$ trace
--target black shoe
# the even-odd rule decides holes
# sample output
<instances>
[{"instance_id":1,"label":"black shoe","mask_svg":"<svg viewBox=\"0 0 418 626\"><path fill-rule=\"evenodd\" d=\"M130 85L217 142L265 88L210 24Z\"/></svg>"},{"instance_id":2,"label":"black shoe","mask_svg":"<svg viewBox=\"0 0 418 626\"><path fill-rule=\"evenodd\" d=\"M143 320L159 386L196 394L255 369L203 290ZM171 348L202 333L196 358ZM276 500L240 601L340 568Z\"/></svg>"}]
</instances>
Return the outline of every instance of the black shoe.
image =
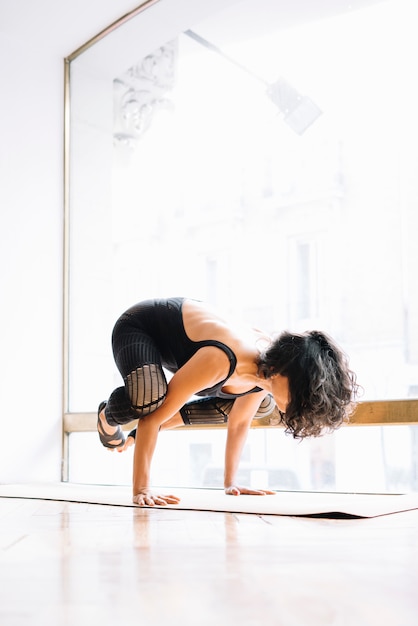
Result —
<instances>
[{"instance_id":1,"label":"black shoe","mask_svg":"<svg viewBox=\"0 0 418 626\"><path fill-rule=\"evenodd\" d=\"M112 449L120 447L125 442L125 438L122 430L119 425L116 433L110 435L104 431L99 415L106 406L107 403L103 401L99 405L97 413L98 418L97 423L97 428L99 436L101 442L104 447ZM110 443L116 440L120 443Z\"/></svg>"}]
</instances>

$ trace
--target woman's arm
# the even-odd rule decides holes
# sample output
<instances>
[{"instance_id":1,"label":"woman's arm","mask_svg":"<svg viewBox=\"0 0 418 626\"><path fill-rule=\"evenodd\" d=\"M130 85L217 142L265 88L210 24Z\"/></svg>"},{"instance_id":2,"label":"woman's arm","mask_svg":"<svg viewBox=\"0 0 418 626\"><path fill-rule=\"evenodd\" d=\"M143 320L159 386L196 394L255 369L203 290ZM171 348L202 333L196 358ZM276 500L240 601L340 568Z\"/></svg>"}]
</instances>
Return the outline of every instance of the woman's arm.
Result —
<instances>
[{"instance_id":1,"label":"woman's arm","mask_svg":"<svg viewBox=\"0 0 418 626\"><path fill-rule=\"evenodd\" d=\"M177 414L181 407L196 393L217 383L225 377L229 370L229 361L227 355L217 347L209 346L201 349L181 368L174 375L168 384L167 395L162 405L154 412L138 421L137 431L135 443L133 477L133 501L138 504L145 505L175 503L180 500L174 496L153 495L150 490L150 480L151 464L159 432L160 426Z\"/></svg>"},{"instance_id":2,"label":"woman's arm","mask_svg":"<svg viewBox=\"0 0 418 626\"><path fill-rule=\"evenodd\" d=\"M133 501L135 504L152 506L156 504L163 505L170 503L176 504L179 500L176 496L170 495L153 494L150 490L150 475L151 463L155 448L158 436L160 424L158 420L154 419L154 415L150 415L138 422L134 453L133 480Z\"/></svg>"},{"instance_id":3,"label":"woman's arm","mask_svg":"<svg viewBox=\"0 0 418 626\"><path fill-rule=\"evenodd\" d=\"M225 453L225 463L224 482L225 492L229 495L238 495L242 494L251 495L258 495L273 494L274 492L267 490L257 490L236 485L236 477L242 452L252 420L261 402L266 395L266 392L259 392L240 397L236 399L228 417L228 422L227 439Z\"/></svg>"}]
</instances>

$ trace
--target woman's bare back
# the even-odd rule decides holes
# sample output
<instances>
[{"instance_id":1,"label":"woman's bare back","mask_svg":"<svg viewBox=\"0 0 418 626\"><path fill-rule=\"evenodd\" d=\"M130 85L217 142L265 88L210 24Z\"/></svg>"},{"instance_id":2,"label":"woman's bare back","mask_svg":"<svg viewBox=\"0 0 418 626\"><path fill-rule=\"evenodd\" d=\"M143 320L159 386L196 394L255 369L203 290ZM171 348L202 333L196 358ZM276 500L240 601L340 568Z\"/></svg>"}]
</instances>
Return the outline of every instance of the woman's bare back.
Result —
<instances>
[{"instance_id":1,"label":"woman's bare back","mask_svg":"<svg viewBox=\"0 0 418 626\"><path fill-rule=\"evenodd\" d=\"M240 324L231 324L211 310L205 305L193 300L185 300L182 307L184 328L187 335L192 341L215 340L226 344L234 353L237 359L237 365L234 372L223 389L227 393L240 393L254 387L254 378L257 373L257 361L260 351L266 347L270 341L269 337L260 331Z\"/></svg>"}]
</instances>

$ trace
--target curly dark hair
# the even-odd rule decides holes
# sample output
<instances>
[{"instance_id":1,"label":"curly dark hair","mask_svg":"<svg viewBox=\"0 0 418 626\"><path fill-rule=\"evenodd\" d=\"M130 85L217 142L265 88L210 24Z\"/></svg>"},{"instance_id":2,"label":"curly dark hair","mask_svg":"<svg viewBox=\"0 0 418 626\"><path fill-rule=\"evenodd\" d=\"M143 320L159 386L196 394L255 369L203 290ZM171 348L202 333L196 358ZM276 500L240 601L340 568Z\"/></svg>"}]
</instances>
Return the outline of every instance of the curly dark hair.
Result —
<instances>
[{"instance_id":1,"label":"curly dark hair","mask_svg":"<svg viewBox=\"0 0 418 626\"><path fill-rule=\"evenodd\" d=\"M347 356L327 335L319 331L308 331L301 334L293 334L285 331L279 335L260 357L258 365L258 372L267 379L277 374L288 377L290 400L285 413L280 414L287 434L291 434L295 439L302 439L309 436L315 437L335 430L347 421L355 406L355 400L359 389L354 372L349 369Z\"/></svg>"}]
</instances>

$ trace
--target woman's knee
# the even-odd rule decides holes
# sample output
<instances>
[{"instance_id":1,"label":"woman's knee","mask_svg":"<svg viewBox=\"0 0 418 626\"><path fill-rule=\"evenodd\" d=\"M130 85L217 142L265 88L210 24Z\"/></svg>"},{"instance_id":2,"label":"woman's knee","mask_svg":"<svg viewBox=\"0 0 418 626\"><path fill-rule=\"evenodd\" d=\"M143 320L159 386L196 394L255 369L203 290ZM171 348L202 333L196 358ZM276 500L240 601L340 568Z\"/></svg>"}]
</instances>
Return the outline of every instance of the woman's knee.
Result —
<instances>
[{"instance_id":1,"label":"woman's knee","mask_svg":"<svg viewBox=\"0 0 418 626\"><path fill-rule=\"evenodd\" d=\"M276 404L272 395L268 394L263 400L260 405L255 415L256 419L269 416L274 411Z\"/></svg>"},{"instance_id":2,"label":"woman's knee","mask_svg":"<svg viewBox=\"0 0 418 626\"><path fill-rule=\"evenodd\" d=\"M125 386L133 409L140 418L151 413L161 406L166 396L167 390L167 382L161 366L157 364L147 364L139 366L129 374L125 380Z\"/></svg>"},{"instance_id":3,"label":"woman's knee","mask_svg":"<svg viewBox=\"0 0 418 626\"><path fill-rule=\"evenodd\" d=\"M143 418L155 412L163 403L167 394L163 394L165 395L159 398L155 401L146 404L136 405L132 404L132 409L138 419Z\"/></svg>"}]
</instances>

